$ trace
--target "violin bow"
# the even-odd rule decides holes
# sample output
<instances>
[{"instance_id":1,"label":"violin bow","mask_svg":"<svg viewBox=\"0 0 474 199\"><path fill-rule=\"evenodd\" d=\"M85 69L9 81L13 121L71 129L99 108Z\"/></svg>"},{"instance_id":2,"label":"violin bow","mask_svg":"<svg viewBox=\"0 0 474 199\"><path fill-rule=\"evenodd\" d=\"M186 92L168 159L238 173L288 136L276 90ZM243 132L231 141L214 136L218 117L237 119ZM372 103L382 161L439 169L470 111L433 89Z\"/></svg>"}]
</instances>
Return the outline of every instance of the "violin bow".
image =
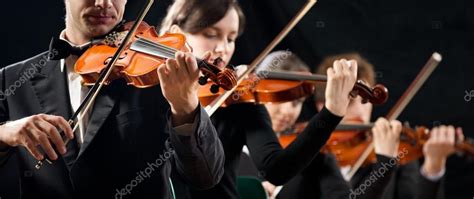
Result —
<instances>
[{"instance_id":1,"label":"violin bow","mask_svg":"<svg viewBox=\"0 0 474 199\"><path fill-rule=\"evenodd\" d=\"M97 96L108 78L111 74L113 70L115 64L119 57L125 49L125 47L129 44L139 25L141 23L153 4L154 0L147 0L147 2L143 8L140 12L136 20L112 58L109 62L106 68L100 74L99 78L93 86L89 91L84 99L78 108L70 118L68 121L68 125L73 126L73 132L76 130L80 122L83 118L83 114L80 113L86 113L91 107ZM46 158L39 160L35 166L35 168L39 170L42 166L44 160L50 164L54 162ZM69 138L65 138L64 142L67 144L70 140ZM77 117L78 122L74 122ZM83 137L83 135L80 136Z\"/></svg>"},{"instance_id":2,"label":"violin bow","mask_svg":"<svg viewBox=\"0 0 474 199\"><path fill-rule=\"evenodd\" d=\"M272 41L251 63L245 72L238 78L237 83L233 88L225 92L204 108L209 116L210 116L217 110L236 89L250 73L256 69L258 65L282 40L299 22L306 14L310 9L318 0L308 0L306 4L303 7L291 20L283 29Z\"/></svg>"},{"instance_id":3,"label":"violin bow","mask_svg":"<svg viewBox=\"0 0 474 199\"><path fill-rule=\"evenodd\" d=\"M425 65L418 74L414 80L392 108L389 112L386 117L388 121L398 118L398 117L426 81L441 61L442 57L438 52L434 52ZM367 158L374 149L374 144L372 140L370 143L356 162L350 169L347 174L347 179L351 179Z\"/></svg>"}]
</instances>

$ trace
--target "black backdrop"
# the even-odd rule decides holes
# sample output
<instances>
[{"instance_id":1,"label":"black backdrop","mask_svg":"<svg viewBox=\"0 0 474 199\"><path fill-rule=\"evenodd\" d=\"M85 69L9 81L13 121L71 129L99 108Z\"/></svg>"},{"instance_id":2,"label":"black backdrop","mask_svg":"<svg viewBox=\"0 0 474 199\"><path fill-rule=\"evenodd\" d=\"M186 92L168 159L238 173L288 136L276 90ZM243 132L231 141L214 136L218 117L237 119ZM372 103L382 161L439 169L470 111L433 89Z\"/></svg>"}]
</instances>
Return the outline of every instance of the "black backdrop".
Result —
<instances>
[{"instance_id":1,"label":"black backdrop","mask_svg":"<svg viewBox=\"0 0 474 199\"><path fill-rule=\"evenodd\" d=\"M324 56L349 51L358 51L376 66L377 81L388 87L391 97L385 105L376 107L373 114L374 118L385 114L400 96L417 74L432 52L437 51L443 55L443 61L401 115L400 120L429 127L441 124L452 124L463 127L467 136L474 137L474 126L473 122L474 98L470 101L465 101L466 93L474 89L474 12L474 1L466 0L451 1L433 0L410 0L388 1L366 0L320 0L288 36L276 49L290 49L314 68ZM1 18L4 25L1 32L4 44L0 66L4 66L32 56L46 50L51 37L64 29L64 9L62 1L5 1L1 9ZM236 53L232 61L234 65L250 63L292 17L304 4L305 0L268 0L250 1L240 1L248 20L245 33L238 41ZM474 194L472 187L474 183L474 163L463 158L453 157L448 160L446 191L449 198L472 198ZM7 167L0 169L0 199L16 198L18 189L15 175L29 175L16 173L14 161L10 161ZM146 20L151 24L156 25L164 15L171 0L156 1ZM131 19L141 7L141 1L128 1L126 18Z\"/></svg>"}]
</instances>

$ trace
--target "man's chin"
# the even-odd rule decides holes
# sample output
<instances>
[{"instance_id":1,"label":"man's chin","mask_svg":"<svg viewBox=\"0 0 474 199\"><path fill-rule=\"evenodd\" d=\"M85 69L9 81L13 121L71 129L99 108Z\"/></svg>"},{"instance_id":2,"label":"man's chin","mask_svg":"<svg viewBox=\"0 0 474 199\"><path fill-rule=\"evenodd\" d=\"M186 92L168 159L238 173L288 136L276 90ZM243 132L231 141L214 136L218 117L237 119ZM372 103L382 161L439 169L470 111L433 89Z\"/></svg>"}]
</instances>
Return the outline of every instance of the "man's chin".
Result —
<instances>
[{"instance_id":1,"label":"man's chin","mask_svg":"<svg viewBox=\"0 0 474 199\"><path fill-rule=\"evenodd\" d=\"M95 25L95 26L90 28L90 35L94 38L100 37L110 32L115 26L107 25Z\"/></svg>"}]
</instances>

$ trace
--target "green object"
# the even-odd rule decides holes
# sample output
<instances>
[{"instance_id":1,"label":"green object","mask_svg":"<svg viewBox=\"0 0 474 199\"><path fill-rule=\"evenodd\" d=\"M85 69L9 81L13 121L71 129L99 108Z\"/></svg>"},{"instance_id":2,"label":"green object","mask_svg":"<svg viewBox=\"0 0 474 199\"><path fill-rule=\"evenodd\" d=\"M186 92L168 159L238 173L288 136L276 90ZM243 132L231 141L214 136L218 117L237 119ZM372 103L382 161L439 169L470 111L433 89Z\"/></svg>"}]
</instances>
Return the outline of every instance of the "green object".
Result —
<instances>
[{"instance_id":1,"label":"green object","mask_svg":"<svg viewBox=\"0 0 474 199\"><path fill-rule=\"evenodd\" d=\"M267 199L268 197L267 193L261 183L261 181L254 177L248 176L240 176L238 177L237 178L237 188L241 199Z\"/></svg>"}]
</instances>

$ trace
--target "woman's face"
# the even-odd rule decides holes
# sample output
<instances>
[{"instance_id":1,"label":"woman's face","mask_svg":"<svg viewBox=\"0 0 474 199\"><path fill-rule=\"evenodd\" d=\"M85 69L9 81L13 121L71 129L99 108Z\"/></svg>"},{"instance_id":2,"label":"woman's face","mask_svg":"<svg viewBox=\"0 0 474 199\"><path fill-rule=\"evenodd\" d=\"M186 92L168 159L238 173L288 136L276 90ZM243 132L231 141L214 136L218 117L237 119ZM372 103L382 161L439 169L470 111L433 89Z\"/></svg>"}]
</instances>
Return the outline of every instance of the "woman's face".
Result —
<instances>
[{"instance_id":1,"label":"woman's face","mask_svg":"<svg viewBox=\"0 0 474 199\"><path fill-rule=\"evenodd\" d=\"M298 99L300 100L296 100L288 102L275 104L264 104L267 109L269 113L272 123L273 130L278 133L280 133L292 127L295 123L301 111L304 99Z\"/></svg>"},{"instance_id":2,"label":"woman's face","mask_svg":"<svg viewBox=\"0 0 474 199\"><path fill-rule=\"evenodd\" d=\"M343 118L341 122L342 123L357 123L361 122L365 124L370 123L372 110L373 107L371 103L362 103L362 99L359 95L355 98L351 100L348 106L346 114ZM318 111L321 111L324 106L324 103L318 102L316 102L316 104Z\"/></svg>"},{"instance_id":3,"label":"woman's face","mask_svg":"<svg viewBox=\"0 0 474 199\"><path fill-rule=\"evenodd\" d=\"M188 43L193 49L193 53L195 56L200 58L203 57L204 53L208 51L212 52L212 61L216 58L220 57L224 61L226 66L228 64L234 52L235 48L235 41L238 35L239 27L239 17L237 11L232 7L221 20L197 33L194 34L186 33Z\"/></svg>"},{"instance_id":4,"label":"woman's face","mask_svg":"<svg viewBox=\"0 0 474 199\"><path fill-rule=\"evenodd\" d=\"M341 122L344 123L350 123L355 121L359 121L365 123L365 124L370 122L371 118L372 108L372 104L370 103L362 103L362 98L358 95L357 98L351 100L349 106L348 106L346 115L344 117Z\"/></svg>"}]
</instances>

